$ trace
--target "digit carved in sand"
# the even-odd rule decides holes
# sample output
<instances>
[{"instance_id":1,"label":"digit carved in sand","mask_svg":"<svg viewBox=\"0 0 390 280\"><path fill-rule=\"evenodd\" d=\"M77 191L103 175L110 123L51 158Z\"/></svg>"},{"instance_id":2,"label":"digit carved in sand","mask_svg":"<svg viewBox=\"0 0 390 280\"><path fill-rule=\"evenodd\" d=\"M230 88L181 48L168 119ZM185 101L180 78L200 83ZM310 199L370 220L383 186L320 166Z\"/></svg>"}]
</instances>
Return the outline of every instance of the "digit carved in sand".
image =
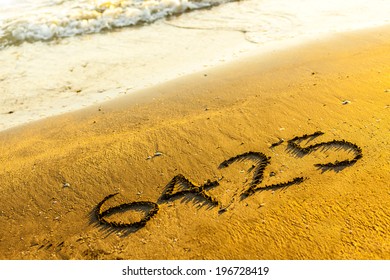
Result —
<instances>
[{"instance_id":1,"label":"digit carved in sand","mask_svg":"<svg viewBox=\"0 0 390 280\"><path fill-rule=\"evenodd\" d=\"M117 206L111 207L103 211L101 209L104 203L111 198L117 195L119 193L115 193L107 196L96 206L96 214L98 221L102 224L114 227L121 228L129 227L140 228L144 227L149 220L158 212L159 208L158 204L148 201L140 201L128 203L121 204ZM139 210L146 207L150 208L142 219L139 221L128 223L109 221L105 218L115 213L122 212L126 210Z\"/></svg>"},{"instance_id":2,"label":"digit carved in sand","mask_svg":"<svg viewBox=\"0 0 390 280\"><path fill-rule=\"evenodd\" d=\"M181 174L178 174L168 183L163 193L160 198L161 201L168 200L174 198L185 196L187 194L192 194L200 197L210 204L214 206L218 206L219 202L213 197L208 194L205 190L213 188L219 185L218 181L213 181L207 180L207 182L201 186L197 186L191 182ZM177 190L174 189L176 185L181 185L183 189Z\"/></svg>"},{"instance_id":3,"label":"digit carved in sand","mask_svg":"<svg viewBox=\"0 0 390 280\"><path fill-rule=\"evenodd\" d=\"M352 165L356 162L363 157L362 150L359 146L355 144L345 140L337 140L333 139L332 141L322 142L308 146L303 147L298 144L303 141L311 138L315 138L324 134L322 131L318 131L312 134L306 134L302 136L293 138L288 141L288 148L294 152L299 153L303 156L308 154L321 148L325 149L334 147L339 148L346 150L352 150L355 154L354 158L345 160L325 163L314 164L320 169L329 169L340 167L347 167Z\"/></svg>"},{"instance_id":4,"label":"digit carved in sand","mask_svg":"<svg viewBox=\"0 0 390 280\"><path fill-rule=\"evenodd\" d=\"M254 194L255 192L259 191L280 189L281 188L285 188L295 184L298 184L304 181L304 177L297 177L290 181L271 185L267 185L262 187L258 185L263 182L265 168L270 164L271 157L268 157L264 154L260 152L254 152L250 151L233 157L229 159L224 161L220 164L219 168L223 168L227 167L234 162L241 161L248 159L255 160L254 174L252 180L248 189L244 191L241 195L242 199Z\"/></svg>"}]
</instances>

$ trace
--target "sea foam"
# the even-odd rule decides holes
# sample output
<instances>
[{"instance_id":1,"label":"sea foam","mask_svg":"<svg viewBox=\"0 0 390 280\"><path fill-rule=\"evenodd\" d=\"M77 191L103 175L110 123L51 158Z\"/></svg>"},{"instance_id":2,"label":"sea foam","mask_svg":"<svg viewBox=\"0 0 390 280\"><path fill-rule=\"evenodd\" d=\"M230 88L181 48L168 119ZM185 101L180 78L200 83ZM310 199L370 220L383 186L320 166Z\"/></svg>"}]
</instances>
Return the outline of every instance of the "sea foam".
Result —
<instances>
[{"instance_id":1,"label":"sea foam","mask_svg":"<svg viewBox=\"0 0 390 280\"><path fill-rule=\"evenodd\" d=\"M0 47L11 45L16 45L24 42L45 41L57 38L61 38L85 34L97 33L123 27L151 23L157 20L171 16L194 10L207 8L228 2L233 2L234 0L150 0L143 1L139 0L113 0L109 1L101 0L79 0L75 1L63 0L57 0L45 1L41 0L41 3L25 1L10 3L0 10Z\"/></svg>"}]
</instances>

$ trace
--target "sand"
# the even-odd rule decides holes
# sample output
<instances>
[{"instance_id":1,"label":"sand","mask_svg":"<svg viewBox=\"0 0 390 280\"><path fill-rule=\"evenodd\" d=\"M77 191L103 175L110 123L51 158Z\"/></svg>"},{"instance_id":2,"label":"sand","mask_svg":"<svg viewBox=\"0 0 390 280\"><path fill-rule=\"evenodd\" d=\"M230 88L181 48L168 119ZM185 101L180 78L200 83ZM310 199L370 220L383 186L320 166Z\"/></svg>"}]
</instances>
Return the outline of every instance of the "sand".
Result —
<instances>
[{"instance_id":1,"label":"sand","mask_svg":"<svg viewBox=\"0 0 390 280\"><path fill-rule=\"evenodd\" d=\"M390 191L389 187L390 153L389 145L390 111L390 26L363 31L341 34L271 54L264 54L174 80L117 100L1 132L1 166L0 259L390 259ZM96 206L105 196L117 192L117 196L107 201L102 208L135 201L159 202L159 211L139 230L121 229L99 224L95 214ZM300 143L304 146L327 141L344 139L362 148L363 158L344 168L320 169L313 164L340 161L354 158L353 151L337 146L317 150L303 156L287 148L287 139L321 130L324 135ZM262 186L285 182L297 177L305 177L304 182L281 189L260 191L242 200L240 194L249 188L253 175L253 159L238 161L225 168L217 168L224 160L250 151L260 152L270 157L270 164L266 166ZM176 174L181 174L199 187L208 180L219 181L219 186L206 191L219 202L221 206L214 206L198 196L189 194L173 199L161 200L166 186ZM106 218L112 221L123 222L143 218L134 211L125 211ZM269 148L281 138L285 140L281 145Z\"/></svg>"}]
</instances>

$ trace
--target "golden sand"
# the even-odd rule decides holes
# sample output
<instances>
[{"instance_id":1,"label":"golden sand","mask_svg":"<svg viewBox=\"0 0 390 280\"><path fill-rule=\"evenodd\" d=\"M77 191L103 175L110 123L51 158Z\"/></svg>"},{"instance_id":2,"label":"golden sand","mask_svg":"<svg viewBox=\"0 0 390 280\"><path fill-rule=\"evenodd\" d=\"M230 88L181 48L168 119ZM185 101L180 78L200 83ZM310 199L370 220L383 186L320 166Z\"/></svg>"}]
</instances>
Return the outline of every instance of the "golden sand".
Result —
<instances>
[{"instance_id":1,"label":"golden sand","mask_svg":"<svg viewBox=\"0 0 390 280\"><path fill-rule=\"evenodd\" d=\"M0 259L390 259L390 137L390 27L361 32L344 34L277 53L252 57L233 64L182 78L109 103L42 121L1 133L1 166ZM122 229L98 224L94 208L106 195L120 193L106 202L101 209L134 201L158 202L160 211L138 230ZM340 161L354 158L353 151L336 146L299 155L287 147L287 139L321 130L324 134L309 141L301 141L302 146L343 139L362 148L363 158L344 168L320 169L313 164ZM250 187L256 163L250 158L232 163L227 168L218 168L223 161L249 151L260 152L271 158L259 187L289 181L297 177L307 178L302 182L282 189L258 191L243 200L241 194ZM219 181L219 185L205 192L221 204L214 207L202 197L191 194L165 200L160 199L167 185L176 174L181 174L198 187L210 179ZM111 221L124 222L143 218L137 211L124 211L110 217ZM279 145L269 148L280 139L286 140Z\"/></svg>"}]
</instances>

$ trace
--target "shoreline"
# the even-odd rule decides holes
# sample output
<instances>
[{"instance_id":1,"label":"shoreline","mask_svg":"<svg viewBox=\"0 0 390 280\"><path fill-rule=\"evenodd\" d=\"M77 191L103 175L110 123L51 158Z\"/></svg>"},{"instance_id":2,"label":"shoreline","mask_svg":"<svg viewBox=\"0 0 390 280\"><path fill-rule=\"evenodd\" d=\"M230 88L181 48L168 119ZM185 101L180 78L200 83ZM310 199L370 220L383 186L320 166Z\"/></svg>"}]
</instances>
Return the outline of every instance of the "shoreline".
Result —
<instances>
[{"instance_id":1,"label":"shoreline","mask_svg":"<svg viewBox=\"0 0 390 280\"><path fill-rule=\"evenodd\" d=\"M239 32L225 31L208 32L203 30L187 30L173 27L160 22L149 25L126 29L115 32L68 38L56 42L25 44L15 48L9 48L1 51L4 60L0 75L0 85L3 89L3 102L0 106L0 129L2 130L33 121L52 116L77 110L112 99L133 94L140 90L183 76L209 68L223 62L232 60L241 53L256 47L251 43L247 42ZM176 36L183 38L179 43ZM18 96L13 96L16 91ZM203 46L209 46L206 50Z\"/></svg>"},{"instance_id":2,"label":"shoreline","mask_svg":"<svg viewBox=\"0 0 390 280\"><path fill-rule=\"evenodd\" d=\"M379 30L386 27L372 27L361 30L304 36L259 44L250 43L241 32L218 30L213 31L177 28L158 21L150 26L125 30L115 33L69 38L60 42L25 44L16 48L2 50L4 60L2 72L0 69L0 85L3 89L3 102L0 107L0 132L42 119L75 111L121 97L136 94L140 91L183 77L201 72L205 75L215 68L224 67L258 55L266 55L282 51L345 34L370 30ZM115 53L109 53L109 45L113 40L119 46ZM185 39L179 44L174 43L178 34ZM164 43L157 37L149 34L160 34L165 38ZM132 37L142 39L140 44L130 41ZM161 44L160 49L156 52L155 44ZM176 50L174 54L167 51L172 47ZM67 56L66 60L58 59ZM19 94L15 99L14 92ZM205 50L204 45L210 46ZM135 64L133 70L132 60ZM203 42L195 45L192 43ZM82 53L76 52L83 49Z\"/></svg>"},{"instance_id":3,"label":"shoreline","mask_svg":"<svg viewBox=\"0 0 390 280\"><path fill-rule=\"evenodd\" d=\"M203 71L147 89L136 95L124 97L78 111L46 119L0 133L2 154L0 175L2 179L1 193L4 203L0 215L0 245L1 259L389 259L390 193L387 184L389 177L389 121L390 100L388 79L390 31L388 27L341 34L274 53L245 58L238 62L208 70L205 77ZM134 201L158 202L171 179L180 173L198 186L210 180L219 180L219 186L206 192L218 200L226 211L221 214L218 207L212 207L204 200L191 196L159 202L159 212L142 228L136 231L117 229L99 224L95 215L96 205L107 195L118 192L118 196L107 203L106 207ZM352 159L353 153L343 146L320 150L301 156L288 150L287 139L320 131L326 133L304 145L344 139L361 147L363 155L355 164L338 169L320 170L315 164ZM253 162L247 159L219 169L221 162L250 151L260 152L271 158L265 169L262 186L270 186L303 176L305 180L282 189L259 191L244 200L239 197L250 186L253 175ZM126 212L112 216L113 221L141 218ZM285 140L280 146L269 148L281 138Z\"/></svg>"}]
</instances>

